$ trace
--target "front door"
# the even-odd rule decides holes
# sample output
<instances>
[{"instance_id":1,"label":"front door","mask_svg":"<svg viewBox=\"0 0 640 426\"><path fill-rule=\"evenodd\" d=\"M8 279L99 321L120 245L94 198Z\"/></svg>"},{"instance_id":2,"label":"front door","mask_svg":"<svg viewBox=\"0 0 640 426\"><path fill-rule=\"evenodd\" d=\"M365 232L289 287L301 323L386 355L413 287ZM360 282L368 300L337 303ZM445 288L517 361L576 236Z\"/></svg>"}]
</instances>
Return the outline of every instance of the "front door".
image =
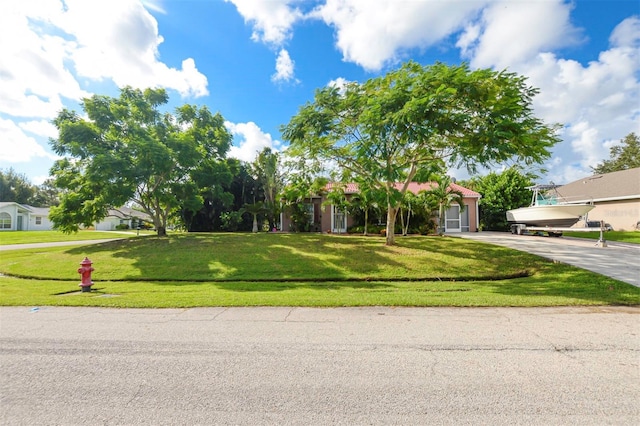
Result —
<instances>
[{"instance_id":1,"label":"front door","mask_svg":"<svg viewBox=\"0 0 640 426\"><path fill-rule=\"evenodd\" d=\"M340 210L333 205L331 206L332 212L332 232L337 233L346 233L347 227L347 219L346 212Z\"/></svg>"},{"instance_id":2,"label":"front door","mask_svg":"<svg viewBox=\"0 0 640 426\"><path fill-rule=\"evenodd\" d=\"M460 206L456 204L450 207L445 213L445 232L461 232L461 223L460 210Z\"/></svg>"},{"instance_id":3,"label":"front door","mask_svg":"<svg viewBox=\"0 0 640 426\"><path fill-rule=\"evenodd\" d=\"M19 214L17 217L17 226L16 230L21 231L23 230L23 216Z\"/></svg>"}]
</instances>

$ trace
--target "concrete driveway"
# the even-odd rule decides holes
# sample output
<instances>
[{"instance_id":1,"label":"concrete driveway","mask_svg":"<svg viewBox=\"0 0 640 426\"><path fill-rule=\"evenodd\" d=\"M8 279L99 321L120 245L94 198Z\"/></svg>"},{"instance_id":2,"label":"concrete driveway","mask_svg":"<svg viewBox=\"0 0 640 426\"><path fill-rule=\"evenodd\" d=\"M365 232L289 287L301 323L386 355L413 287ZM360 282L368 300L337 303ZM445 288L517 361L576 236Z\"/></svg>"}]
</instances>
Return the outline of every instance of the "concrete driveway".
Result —
<instances>
[{"instance_id":1,"label":"concrete driveway","mask_svg":"<svg viewBox=\"0 0 640 426\"><path fill-rule=\"evenodd\" d=\"M478 232L455 234L460 237L480 241L491 244L503 246L530 253L595 272L640 287L640 245L606 241L606 247L599 247L596 241L578 238L562 237L548 237L528 235L515 235L504 232Z\"/></svg>"}]
</instances>

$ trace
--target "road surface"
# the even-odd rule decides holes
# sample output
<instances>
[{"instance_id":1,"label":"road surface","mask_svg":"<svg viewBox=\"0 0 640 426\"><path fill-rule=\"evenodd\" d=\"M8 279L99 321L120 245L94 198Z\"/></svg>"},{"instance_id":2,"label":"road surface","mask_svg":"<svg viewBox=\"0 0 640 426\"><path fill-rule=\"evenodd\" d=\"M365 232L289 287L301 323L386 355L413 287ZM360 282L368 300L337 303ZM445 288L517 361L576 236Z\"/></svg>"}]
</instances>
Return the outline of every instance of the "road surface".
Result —
<instances>
[{"instance_id":1,"label":"road surface","mask_svg":"<svg viewBox=\"0 0 640 426\"><path fill-rule=\"evenodd\" d=\"M85 425L152 424L322 425L327 424L504 424L635 425L640 417L640 309L625 307L559 308L352 308L325 309L299 308L215 308L148 310L42 307L1 307L0 312L1 424L81 424Z\"/></svg>"}]
</instances>

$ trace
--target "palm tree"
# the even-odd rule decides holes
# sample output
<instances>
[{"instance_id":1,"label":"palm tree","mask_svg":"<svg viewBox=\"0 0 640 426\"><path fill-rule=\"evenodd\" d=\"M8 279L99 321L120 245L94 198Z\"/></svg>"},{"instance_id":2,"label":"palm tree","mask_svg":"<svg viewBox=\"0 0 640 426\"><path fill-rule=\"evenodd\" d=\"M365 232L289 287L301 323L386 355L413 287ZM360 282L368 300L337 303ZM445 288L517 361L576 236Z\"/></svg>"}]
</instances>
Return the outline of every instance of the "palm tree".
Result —
<instances>
[{"instance_id":1,"label":"palm tree","mask_svg":"<svg viewBox=\"0 0 640 426\"><path fill-rule=\"evenodd\" d=\"M451 187L452 182L450 177L445 175L435 179L435 184L437 185L426 191L434 205L438 206L439 218L439 232L441 236L444 232L445 228L445 212L456 202L463 211L465 206L463 200L463 193Z\"/></svg>"},{"instance_id":2,"label":"palm tree","mask_svg":"<svg viewBox=\"0 0 640 426\"><path fill-rule=\"evenodd\" d=\"M264 213L266 210L263 202L259 201L251 204L243 204L244 211L253 215L253 223L252 232L257 234L258 230L258 223L257 218L258 214Z\"/></svg>"},{"instance_id":3,"label":"palm tree","mask_svg":"<svg viewBox=\"0 0 640 426\"><path fill-rule=\"evenodd\" d=\"M379 209L380 205L384 204L384 196L385 194L378 190L374 189L362 182L358 182L358 192L352 195L350 202L353 209L362 211L364 216L364 225L363 234L367 236L368 228L367 230L369 219L369 211L372 209Z\"/></svg>"}]
</instances>

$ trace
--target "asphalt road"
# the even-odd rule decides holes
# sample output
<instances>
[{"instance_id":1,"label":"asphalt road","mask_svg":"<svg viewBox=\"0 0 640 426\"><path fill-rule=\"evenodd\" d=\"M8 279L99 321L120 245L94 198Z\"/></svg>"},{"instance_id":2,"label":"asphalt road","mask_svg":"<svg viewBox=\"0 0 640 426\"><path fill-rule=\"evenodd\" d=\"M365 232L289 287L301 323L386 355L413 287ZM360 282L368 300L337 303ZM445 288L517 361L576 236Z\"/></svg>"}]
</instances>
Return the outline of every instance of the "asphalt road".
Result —
<instances>
[{"instance_id":1,"label":"asphalt road","mask_svg":"<svg viewBox=\"0 0 640 426\"><path fill-rule=\"evenodd\" d=\"M47 308L1 307L0 312L0 423L8 425L56 424L111 425L120 424L187 425L198 424L277 425L372 424L516 424L635 425L640 417L640 308L608 307L578 308L349 308L327 309L295 308L214 308L151 310L124 310L93 308Z\"/></svg>"},{"instance_id":2,"label":"asphalt road","mask_svg":"<svg viewBox=\"0 0 640 426\"><path fill-rule=\"evenodd\" d=\"M548 237L529 235L517 235L501 232L458 233L460 237L503 246L531 253L557 261L575 266L629 283L640 288L640 245L607 241L605 247L597 245L597 241L579 238L558 237Z\"/></svg>"}]
</instances>

